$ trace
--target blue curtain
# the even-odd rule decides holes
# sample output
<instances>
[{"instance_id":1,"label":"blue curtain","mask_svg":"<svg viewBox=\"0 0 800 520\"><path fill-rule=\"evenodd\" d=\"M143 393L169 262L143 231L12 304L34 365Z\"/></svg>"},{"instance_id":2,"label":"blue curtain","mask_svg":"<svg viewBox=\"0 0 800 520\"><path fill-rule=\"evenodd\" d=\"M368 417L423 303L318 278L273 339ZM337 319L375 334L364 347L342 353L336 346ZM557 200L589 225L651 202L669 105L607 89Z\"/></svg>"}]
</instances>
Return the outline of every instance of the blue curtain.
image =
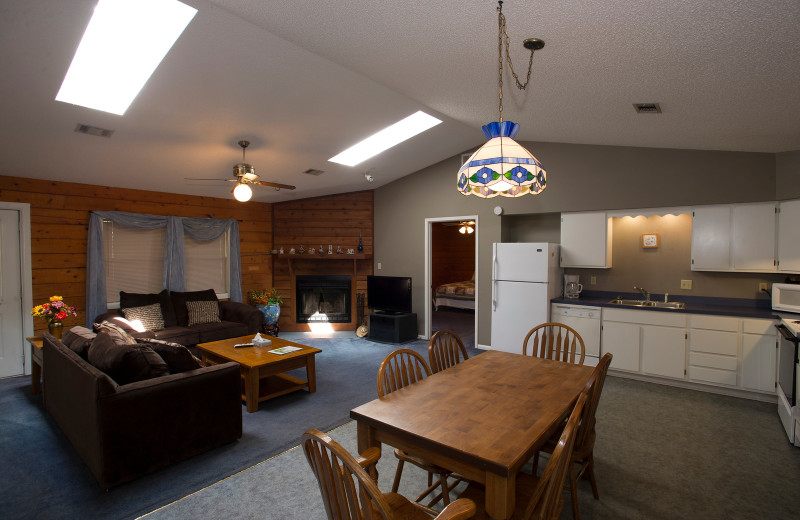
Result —
<instances>
[{"instance_id":1,"label":"blue curtain","mask_svg":"<svg viewBox=\"0 0 800 520\"><path fill-rule=\"evenodd\" d=\"M208 241L217 239L229 229L229 261L230 265L229 298L233 301L242 302L242 293L238 222L232 219L227 220L174 217L131 213L98 211L90 214L87 250L86 327L91 328L95 317L107 310L106 291L106 282L102 222L106 219L125 227L140 229L154 229L166 226L164 261L164 287L170 291L186 291L184 235L200 241Z\"/></svg>"}]
</instances>

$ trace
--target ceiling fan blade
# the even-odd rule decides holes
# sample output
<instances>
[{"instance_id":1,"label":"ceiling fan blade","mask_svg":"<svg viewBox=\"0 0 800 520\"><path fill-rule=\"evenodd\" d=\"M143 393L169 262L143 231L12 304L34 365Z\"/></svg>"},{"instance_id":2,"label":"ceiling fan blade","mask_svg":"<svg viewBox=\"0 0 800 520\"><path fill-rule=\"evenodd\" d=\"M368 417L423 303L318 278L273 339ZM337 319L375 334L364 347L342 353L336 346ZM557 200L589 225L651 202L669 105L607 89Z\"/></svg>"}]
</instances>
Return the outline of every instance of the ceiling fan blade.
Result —
<instances>
[{"instance_id":1,"label":"ceiling fan blade","mask_svg":"<svg viewBox=\"0 0 800 520\"><path fill-rule=\"evenodd\" d=\"M293 190L297 188L295 186L265 181L254 180L249 183L256 184L282 189Z\"/></svg>"},{"instance_id":2,"label":"ceiling fan blade","mask_svg":"<svg viewBox=\"0 0 800 520\"><path fill-rule=\"evenodd\" d=\"M186 178L185 176L184 180L197 180L216 181L221 181L225 180L226 181L231 179L211 178Z\"/></svg>"}]
</instances>

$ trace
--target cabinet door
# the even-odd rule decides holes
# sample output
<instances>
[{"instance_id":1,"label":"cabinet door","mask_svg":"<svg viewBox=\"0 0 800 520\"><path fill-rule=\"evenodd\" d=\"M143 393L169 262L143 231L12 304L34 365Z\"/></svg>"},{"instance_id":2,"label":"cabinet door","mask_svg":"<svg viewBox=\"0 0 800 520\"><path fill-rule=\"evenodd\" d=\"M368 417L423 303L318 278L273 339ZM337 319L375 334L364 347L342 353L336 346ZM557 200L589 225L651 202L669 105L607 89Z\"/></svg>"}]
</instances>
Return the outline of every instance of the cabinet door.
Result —
<instances>
[{"instance_id":1,"label":"cabinet door","mask_svg":"<svg viewBox=\"0 0 800 520\"><path fill-rule=\"evenodd\" d=\"M777 338L772 334L742 334L742 384L743 388L765 392L775 392L777 361L776 346Z\"/></svg>"},{"instance_id":2,"label":"cabinet door","mask_svg":"<svg viewBox=\"0 0 800 520\"><path fill-rule=\"evenodd\" d=\"M746 204L733 204L733 237L732 241L733 267L735 271L769 272L776 272L775 251L776 239L775 235L776 223L775 202L768 203Z\"/></svg>"},{"instance_id":3,"label":"cabinet door","mask_svg":"<svg viewBox=\"0 0 800 520\"><path fill-rule=\"evenodd\" d=\"M778 270L782 272L800 273L800 227L797 225L800 220L800 200L792 200L790 201L784 201L779 203L778 223Z\"/></svg>"},{"instance_id":4,"label":"cabinet door","mask_svg":"<svg viewBox=\"0 0 800 520\"><path fill-rule=\"evenodd\" d=\"M728 270L732 269L731 258L731 205L715 205L713 206L695 207L693 211L691 244L692 262L691 270Z\"/></svg>"},{"instance_id":5,"label":"cabinet door","mask_svg":"<svg viewBox=\"0 0 800 520\"><path fill-rule=\"evenodd\" d=\"M611 236L610 225L604 212L589 212L585 213L561 213L561 267L606 268L611 268L611 253L610 244Z\"/></svg>"},{"instance_id":6,"label":"cabinet door","mask_svg":"<svg viewBox=\"0 0 800 520\"><path fill-rule=\"evenodd\" d=\"M613 355L610 367L614 369L639 372L640 368L640 326L637 324L614 322L603 322L601 337L601 356L608 352Z\"/></svg>"},{"instance_id":7,"label":"cabinet door","mask_svg":"<svg viewBox=\"0 0 800 520\"><path fill-rule=\"evenodd\" d=\"M643 373L680 379L684 379L686 360L686 332L684 328L680 328L649 325L643 325L642 332L641 367Z\"/></svg>"}]
</instances>

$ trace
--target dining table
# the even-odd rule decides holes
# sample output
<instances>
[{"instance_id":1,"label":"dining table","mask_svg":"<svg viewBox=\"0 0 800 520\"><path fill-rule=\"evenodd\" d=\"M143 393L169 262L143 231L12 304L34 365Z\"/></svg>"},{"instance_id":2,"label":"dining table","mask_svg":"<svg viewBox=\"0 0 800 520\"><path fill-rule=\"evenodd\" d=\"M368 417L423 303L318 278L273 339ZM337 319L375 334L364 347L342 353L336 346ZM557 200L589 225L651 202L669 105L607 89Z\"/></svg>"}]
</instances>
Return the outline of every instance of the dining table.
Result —
<instances>
[{"instance_id":1,"label":"dining table","mask_svg":"<svg viewBox=\"0 0 800 520\"><path fill-rule=\"evenodd\" d=\"M358 452L385 444L401 449L485 486L486 496L485 510L490 517L499 520L510 518L514 510L516 475L522 467L563 424L592 373L593 367L498 351L486 351L451 367L351 410L350 417L357 422Z\"/></svg>"}]
</instances>

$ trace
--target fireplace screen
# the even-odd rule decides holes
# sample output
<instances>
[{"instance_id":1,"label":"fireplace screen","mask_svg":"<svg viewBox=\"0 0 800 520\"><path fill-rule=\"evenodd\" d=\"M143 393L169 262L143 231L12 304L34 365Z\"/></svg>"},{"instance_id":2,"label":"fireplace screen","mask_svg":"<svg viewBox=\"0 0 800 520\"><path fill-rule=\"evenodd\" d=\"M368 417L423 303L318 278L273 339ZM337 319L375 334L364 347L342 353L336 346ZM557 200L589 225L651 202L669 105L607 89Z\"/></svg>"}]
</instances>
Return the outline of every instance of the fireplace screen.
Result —
<instances>
[{"instance_id":1,"label":"fireplace screen","mask_svg":"<svg viewBox=\"0 0 800 520\"><path fill-rule=\"evenodd\" d=\"M312 323L316 322L335 323L349 323L351 319L351 276L296 276L296 309L297 323Z\"/></svg>"}]
</instances>

